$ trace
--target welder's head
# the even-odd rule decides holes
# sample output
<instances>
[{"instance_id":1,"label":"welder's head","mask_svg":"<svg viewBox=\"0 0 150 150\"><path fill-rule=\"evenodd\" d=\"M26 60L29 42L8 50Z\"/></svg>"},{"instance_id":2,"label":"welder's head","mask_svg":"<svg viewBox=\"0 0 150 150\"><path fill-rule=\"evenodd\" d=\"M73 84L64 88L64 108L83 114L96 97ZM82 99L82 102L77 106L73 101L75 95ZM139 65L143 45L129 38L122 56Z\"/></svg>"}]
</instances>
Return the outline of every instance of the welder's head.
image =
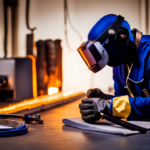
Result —
<instances>
[{"instance_id":1,"label":"welder's head","mask_svg":"<svg viewBox=\"0 0 150 150\"><path fill-rule=\"evenodd\" d=\"M131 32L130 26L127 21L125 21L123 17L119 15L120 16L112 15L107 15L103 17L93 26L88 35L88 41L83 43L78 49L78 51L90 70L95 73L99 71L104 67L107 65L112 66L112 67L117 66L123 64L124 59L129 45L129 42L134 42L134 39Z\"/></svg>"}]
</instances>

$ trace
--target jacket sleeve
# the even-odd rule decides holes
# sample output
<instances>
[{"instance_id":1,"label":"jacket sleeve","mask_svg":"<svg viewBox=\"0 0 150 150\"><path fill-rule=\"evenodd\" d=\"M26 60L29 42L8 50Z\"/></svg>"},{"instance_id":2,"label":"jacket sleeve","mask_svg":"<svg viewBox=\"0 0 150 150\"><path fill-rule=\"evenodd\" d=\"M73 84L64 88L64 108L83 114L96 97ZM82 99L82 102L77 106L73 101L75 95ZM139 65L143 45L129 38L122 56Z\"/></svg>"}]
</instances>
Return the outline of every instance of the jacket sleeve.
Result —
<instances>
[{"instance_id":1,"label":"jacket sleeve","mask_svg":"<svg viewBox=\"0 0 150 150\"><path fill-rule=\"evenodd\" d=\"M129 115L128 120L137 120L150 119L150 97L144 97L146 98L138 97L129 97L129 101L132 109L131 108L131 113Z\"/></svg>"},{"instance_id":2,"label":"jacket sleeve","mask_svg":"<svg viewBox=\"0 0 150 150\"><path fill-rule=\"evenodd\" d=\"M131 111L130 106L128 102L129 100L125 97L130 95L127 94L129 94L127 89L125 88L124 87L121 83L114 69L113 68L113 72L114 88L115 92L114 95L115 95L114 97L110 97L111 99L110 108L112 115L117 117L126 118L129 116L130 112ZM128 107L128 109L129 110L125 111L125 108L126 110ZM123 97L126 100L122 100ZM126 105L126 108L125 107Z\"/></svg>"},{"instance_id":3,"label":"jacket sleeve","mask_svg":"<svg viewBox=\"0 0 150 150\"><path fill-rule=\"evenodd\" d=\"M121 96L112 98L111 101L110 105L112 113L113 116L118 117L124 118L130 120L139 120L150 119L150 97L144 97L146 98L138 97L130 97L127 95L123 96Z\"/></svg>"},{"instance_id":4,"label":"jacket sleeve","mask_svg":"<svg viewBox=\"0 0 150 150\"><path fill-rule=\"evenodd\" d=\"M150 119L150 96L144 98L140 96L135 97L131 97L127 94L125 94L122 88L119 84L119 81L115 75L114 79L115 85L114 83L115 93L115 97L113 98L111 98L111 102L110 105L113 117L114 116L124 118L130 120L139 120ZM150 70L147 71L145 71L150 73ZM149 83L150 85L150 82Z\"/></svg>"},{"instance_id":5,"label":"jacket sleeve","mask_svg":"<svg viewBox=\"0 0 150 150\"><path fill-rule=\"evenodd\" d=\"M126 88L122 87L124 86L122 85L117 77L118 76L113 75L114 84L115 96L113 97L111 97L110 109L113 116L127 119L131 112L131 106L129 102L129 97L128 93L129 94Z\"/></svg>"},{"instance_id":6,"label":"jacket sleeve","mask_svg":"<svg viewBox=\"0 0 150 150\"><path fill-rule=\"evenodd\" d=\"M144 97L137 96L139 97L129 97L129 101L131 106L131 112L128 118L128 120L137 120L150 119L150 96L146 97L142 98ZM147 78L148 83L148 87L149 86L147 90L150 90L150 58L147 63L146 69L145 72L145 78Z\"/></svg>"}]
</instances>

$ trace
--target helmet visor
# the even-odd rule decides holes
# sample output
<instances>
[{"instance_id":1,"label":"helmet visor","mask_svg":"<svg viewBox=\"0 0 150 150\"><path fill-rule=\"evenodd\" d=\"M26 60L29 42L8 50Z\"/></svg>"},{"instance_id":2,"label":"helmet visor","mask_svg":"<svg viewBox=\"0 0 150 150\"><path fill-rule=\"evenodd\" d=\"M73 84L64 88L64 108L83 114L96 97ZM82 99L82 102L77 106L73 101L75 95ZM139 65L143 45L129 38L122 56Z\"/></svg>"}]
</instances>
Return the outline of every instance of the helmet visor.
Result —
<instances>
[{"instance_id":1,"label":"helmet visor","mask_svg":"<svg viewBox=\"0 0 150 150\"><path fill-rule=\"evenodd\" d=\"M107 53L104 49L99 42L96 42L94 43L90 41L86 41L88 42L85 42L77 49L79 53L87 65L90 70L95 73L97 72L103 68L103 65L102 66L101 63L103 64L102 62L103 54L104 52Z\"/></svg>"}]
</instances>

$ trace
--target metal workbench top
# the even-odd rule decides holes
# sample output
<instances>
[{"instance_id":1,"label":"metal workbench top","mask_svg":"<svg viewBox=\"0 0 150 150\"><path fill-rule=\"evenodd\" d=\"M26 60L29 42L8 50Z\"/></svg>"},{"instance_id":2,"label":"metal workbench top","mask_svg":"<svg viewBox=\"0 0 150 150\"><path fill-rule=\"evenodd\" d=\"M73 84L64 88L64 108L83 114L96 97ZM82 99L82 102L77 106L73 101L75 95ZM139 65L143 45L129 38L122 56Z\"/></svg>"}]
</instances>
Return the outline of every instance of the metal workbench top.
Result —
<instances>
[{"instance_id":1,"label":"metal workbench top","mask_svg":"<svg viewBox=\"0 0 150 150\"><path fill-rule=\"evenodd\" d=\"M29 130L28 134L12 137L0 138L0 149L3 150L135 150L133 149L140 150L150 150L150 131L149 131L145 134L139 134L127 136L123 136L103 133L83 130L66 126L63 125L62 120L64 118L68 118L79 117L80 115L78 105L80 101L81 100L77 100L68 104L43 112L41 112L41 116L44 120L44 124L29 124Z\"/></svg>"}]
</instances>

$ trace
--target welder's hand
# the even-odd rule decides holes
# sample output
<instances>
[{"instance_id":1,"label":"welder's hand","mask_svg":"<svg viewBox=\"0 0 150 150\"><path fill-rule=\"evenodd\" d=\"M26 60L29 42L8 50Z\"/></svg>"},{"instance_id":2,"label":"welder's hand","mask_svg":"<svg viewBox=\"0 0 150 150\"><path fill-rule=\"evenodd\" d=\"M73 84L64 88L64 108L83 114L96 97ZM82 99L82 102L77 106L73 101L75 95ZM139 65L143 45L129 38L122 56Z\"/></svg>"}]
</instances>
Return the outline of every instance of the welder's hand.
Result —
<instances>
[{"instance_id":1,"label":"welder's hand","mask_svg":"<svg viewBox=\"0 0 150 150\"><path fill-rule=\"evenodd\" d=\"M106 114L111 114L109 107L109 105L108 101L100 98L86 98L81 100L82 103L79 104L80 112L82 116L82 119L87 122L93 122L99 120L101 118L100 113L101 112L105 113Z\"/></svg>"},{"instance_id":2,"label":"welder's hand","mask_svg":"<svg viewBox=\"0 0 150 150\"><path fill-rule=\"evenodd\" d=\"M90 97L88 98L93 97L101 98L106 100L109 99L108 95L104 94L99 88L95 88L93 89L89 89L87 92L87 97Z\"/></svg>"}]
</instances>

